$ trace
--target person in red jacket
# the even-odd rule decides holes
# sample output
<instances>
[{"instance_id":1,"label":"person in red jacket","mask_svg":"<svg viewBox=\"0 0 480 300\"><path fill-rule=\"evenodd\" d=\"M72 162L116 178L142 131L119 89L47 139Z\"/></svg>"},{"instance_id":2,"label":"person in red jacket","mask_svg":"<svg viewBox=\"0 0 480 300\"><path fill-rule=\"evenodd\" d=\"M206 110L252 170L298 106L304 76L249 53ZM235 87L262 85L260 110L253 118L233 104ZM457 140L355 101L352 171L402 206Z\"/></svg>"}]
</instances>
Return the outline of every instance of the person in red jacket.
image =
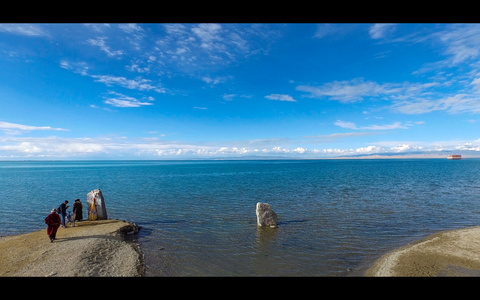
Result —
<instances>
[{"instance_id":1,"label":"person in red jacket","mask_svg":"<svg viewBox=\"0 0 480 300\"><path fill-rule=\"evenodd\" d=\"M52 241L55 240L56 234L61 222L60 216L56 213L56 209L52 209L50 214L45 218L45 222L48 226L47 227L47 234L50 238L50 242L54 242Z\"/></svg>"}]
</instances>

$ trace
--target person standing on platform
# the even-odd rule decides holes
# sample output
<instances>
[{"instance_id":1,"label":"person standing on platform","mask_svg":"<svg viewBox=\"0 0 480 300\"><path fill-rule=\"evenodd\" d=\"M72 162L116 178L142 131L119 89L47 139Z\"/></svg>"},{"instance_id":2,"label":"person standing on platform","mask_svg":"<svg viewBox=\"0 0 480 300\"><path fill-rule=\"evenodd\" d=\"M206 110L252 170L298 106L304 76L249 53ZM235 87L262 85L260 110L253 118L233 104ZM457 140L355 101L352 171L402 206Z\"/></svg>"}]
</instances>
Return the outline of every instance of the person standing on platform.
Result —
<instances>
[{"instance_id":1,"label":"person standing on platform","mask_svg":"<svg viewBox=\"0 0 480 300\"><path fill-rule=\"evenodd\" d=\"M65 200L64 203L61 204L58 209L58 213L60 214L61 218L61 226L66 229L65 220L67 214L67 210L69 206L66 204L68 204L68 200Z\"/></svg>"},{"instance_id":2,"label":"person standing on platform","mask_svg":"<svg viewBox=\"0 0 480 300\"><path fill-rule=\"evenodd\" d=\"M80 200L81 199L76 199L73 206L73 223L75 227L75 221L81 221L83 218L83 206Z\"/></svg>"},{"instance_id":3,"label":"person standing on platform","mask_svg":"<svg viewBox=\"0 0 480 300\"><path fill-rule=\"evenodd\" d=\"M52 209L50 214L45 218L45 222L47 225L47 234L49 237L51 243L55 240L56 236L56 233L60 225L61 219L60 221L60 216L56 213L56 209Z\"/></svg>"}]
</instances>

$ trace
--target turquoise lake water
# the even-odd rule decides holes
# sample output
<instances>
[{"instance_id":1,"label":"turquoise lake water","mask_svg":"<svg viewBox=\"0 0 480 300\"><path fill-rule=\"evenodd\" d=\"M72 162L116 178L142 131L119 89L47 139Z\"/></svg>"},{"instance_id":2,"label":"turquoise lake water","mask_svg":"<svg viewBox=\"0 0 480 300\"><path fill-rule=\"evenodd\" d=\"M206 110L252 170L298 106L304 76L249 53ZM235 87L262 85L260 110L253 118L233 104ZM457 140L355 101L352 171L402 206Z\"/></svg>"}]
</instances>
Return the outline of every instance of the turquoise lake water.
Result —
<instances>
[{"instance_id":1,"label":"turquoise lake water","mask_svg":"<svg viewBox=\"0 0 480 300\"><path fill-rule=\"evenodd\" d=\"M65 200L82 199L86 218L86 194L97 187L102 190L109 218L136 222L143 227L136 239L144 252L148 276L359 276L376 259L388 251L440 231L480 225L480 159L466 159L455 161L444 159L386 159L382 160L272 160L218 161L34 161L0 162L0 217L1 235L17 234L45 228L44 219L51 209L57 207ZM257 229L255 209L257 202L269 203L279 217L278 229Z\"/></svg>"}]
</instances>

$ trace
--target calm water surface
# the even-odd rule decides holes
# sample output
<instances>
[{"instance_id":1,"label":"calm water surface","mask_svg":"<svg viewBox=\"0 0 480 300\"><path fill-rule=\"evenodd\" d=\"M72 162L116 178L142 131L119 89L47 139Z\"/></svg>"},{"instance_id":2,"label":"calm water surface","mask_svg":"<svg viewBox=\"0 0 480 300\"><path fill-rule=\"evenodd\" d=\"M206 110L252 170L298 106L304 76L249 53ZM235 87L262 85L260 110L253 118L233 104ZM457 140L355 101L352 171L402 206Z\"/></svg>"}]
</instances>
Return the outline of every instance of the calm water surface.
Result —
<instances>
[{"instance_id":1,"label":"calm water surface","mask_svg":"<svg viewBox=\"0 0 480 300\"><path fill-rule=\"evenodd\" d=\"M438 159L413 159L408 160L276 160L254 161L110 161L0 162L0 225L3 230L2 235L18 234L46 228L43 221L50 210L65 200L72 202L79 197L86 207L86 194L93 189L100 188L104 195L109 217L136 222L143 227L136 239L145 253L148 276L358 276L377 258L388 251L439 231L480 225L480 159L466 159L454 161ZM255 207L257 202L268 202L277 214L280 222L277 229L259 229L256 225Z\"/></svg>"}]
</instances>

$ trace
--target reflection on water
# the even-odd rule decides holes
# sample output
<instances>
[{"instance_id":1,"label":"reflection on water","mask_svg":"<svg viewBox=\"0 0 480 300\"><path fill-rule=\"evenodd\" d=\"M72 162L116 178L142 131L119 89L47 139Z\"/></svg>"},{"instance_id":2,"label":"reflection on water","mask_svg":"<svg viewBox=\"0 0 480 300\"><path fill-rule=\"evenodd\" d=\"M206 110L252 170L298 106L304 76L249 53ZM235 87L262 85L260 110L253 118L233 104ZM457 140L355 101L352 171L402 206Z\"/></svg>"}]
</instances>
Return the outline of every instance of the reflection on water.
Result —
<instances>
[{"instance_id":1,"label":"reflection on water","mask_svg":"<svg viewBox=\"0 0 480 300\"><path fill-rule=\"evenodd\" d=\"M256 250L258 255L263 255L267 256L268 255L276 236L278 231L278 228L260 227L258 225L256 233Z\"/></svg>"},{"instance_id":2,"label":"reflection on water","mask_svg":"<svg viewBox=\"0 0 480 300\"><path fill-rule=\"evenodd\" d=\"M271 261L279 258L275 256L274 242L278 232L278 228L266 228L257 226L256 236L255 253L255 260L253 263L255 268L254 271L255 275L266 275L264 276L272 275L270 267L272 265Z\"/></svg>"}]
</instances>

